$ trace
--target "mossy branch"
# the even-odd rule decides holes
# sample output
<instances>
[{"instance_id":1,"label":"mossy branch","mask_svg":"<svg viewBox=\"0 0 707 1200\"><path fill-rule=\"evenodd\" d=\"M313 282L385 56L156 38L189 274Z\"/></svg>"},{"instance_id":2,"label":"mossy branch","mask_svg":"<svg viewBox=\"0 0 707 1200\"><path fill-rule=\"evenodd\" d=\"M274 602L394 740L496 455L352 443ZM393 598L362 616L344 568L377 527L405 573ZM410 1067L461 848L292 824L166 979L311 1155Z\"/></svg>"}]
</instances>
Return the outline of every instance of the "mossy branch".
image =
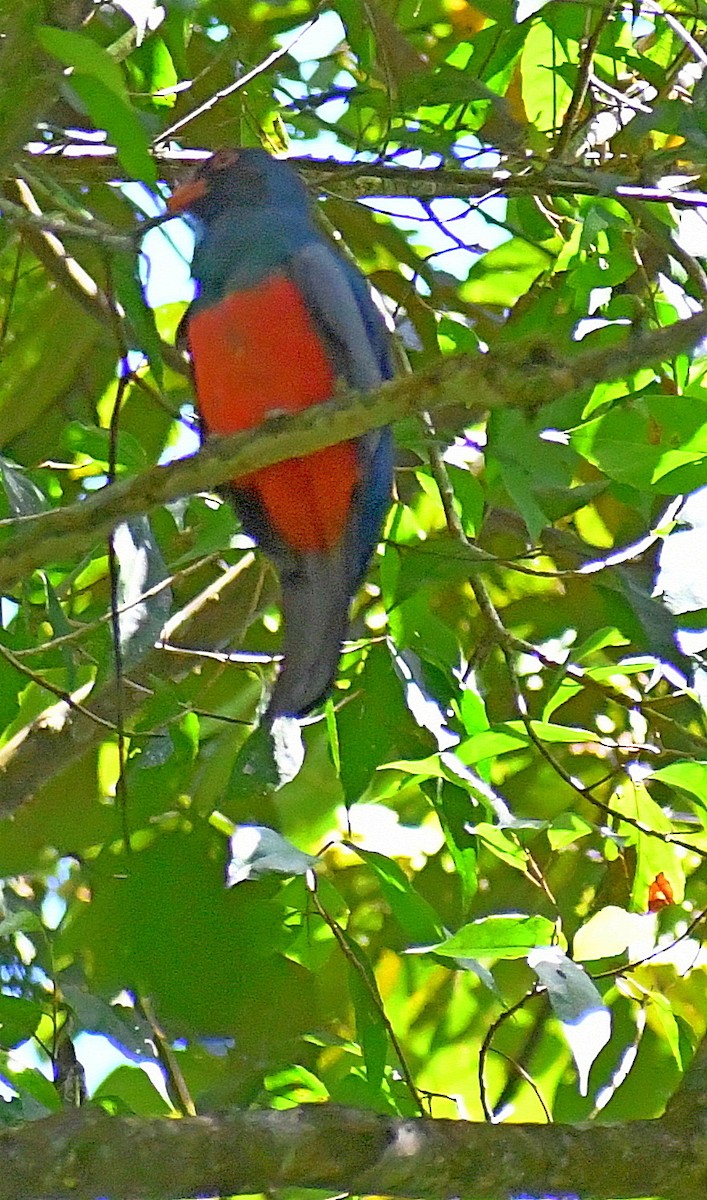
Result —
<instances>
[{"instance_id":1,"label":"mossy branch","mask_svg":"<svg viewBox=\"0 0 707 1200\"><path fill-rule=\"evenodd\" d=\"M402 376L365 395L350 393L292 416L274 419L255 429L210 442L198 454L167 466L159 466L114 484L82 502L38 515L1 522L0 592L9 593L39 567L83 554L121 521L191 493L211 489L273 463L309 453L408 416L457 404L475 413L507 406L536 411L548 397L554 399L600 381L619 378L639 368L689 350L707 334L707 314L703 313L642 337L633 337L608 351L588 352L566 362L553 361L551 346L545 343L521 344L501 354L449 357L413 375Z\"/></svg>"},{"instance_id":2,"label":"mossy branch","mask_svg":"<svg viewBox=\"0 0 707 1200\"><path fill-rule=\"evenodd\" d=\"M703 1200L707 1192L707 1161L705 1157L705 1110L702 1102L686 1125L677 1125L669 1114L659 1120L617 1125L498 1125L425 1118L403 1120L329 1105L307 1105L290 1111L247 1111L225 1116L204 1116L174 1120L108 1116L99 1109L84 1107L0 1133L0 1200L91 1199L100 1196L116 1200L169 1200L173 1197L265 1193L284 1188L317 1188L336 1193L377 1194L438 1200L460 1196L470 1200L501 1200L522 1191L535 1195L579 1194L605 1200L611 1197L659 1195L665 1200Z\"/></svg>"}]
</instances>

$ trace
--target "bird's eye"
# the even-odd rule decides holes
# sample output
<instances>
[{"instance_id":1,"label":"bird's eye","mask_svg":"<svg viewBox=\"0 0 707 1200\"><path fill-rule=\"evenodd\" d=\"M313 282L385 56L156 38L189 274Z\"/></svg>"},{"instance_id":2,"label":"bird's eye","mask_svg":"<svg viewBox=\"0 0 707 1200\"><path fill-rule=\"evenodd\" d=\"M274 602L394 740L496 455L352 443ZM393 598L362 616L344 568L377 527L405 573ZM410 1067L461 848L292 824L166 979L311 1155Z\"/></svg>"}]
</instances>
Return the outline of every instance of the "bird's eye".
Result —
<instances>
[{"instance_id":1,"label":"bird's eye","mask_svg":"<svg viewBox=\"0 0 707 1200\"><path fill-rule=\"evenodd\" d=\"M231 149L217 151L212 157L209 163L210 169L219 171L228 169L234 165L238 160L239 156L238 151Z\"/></svg>"}]
</instances>

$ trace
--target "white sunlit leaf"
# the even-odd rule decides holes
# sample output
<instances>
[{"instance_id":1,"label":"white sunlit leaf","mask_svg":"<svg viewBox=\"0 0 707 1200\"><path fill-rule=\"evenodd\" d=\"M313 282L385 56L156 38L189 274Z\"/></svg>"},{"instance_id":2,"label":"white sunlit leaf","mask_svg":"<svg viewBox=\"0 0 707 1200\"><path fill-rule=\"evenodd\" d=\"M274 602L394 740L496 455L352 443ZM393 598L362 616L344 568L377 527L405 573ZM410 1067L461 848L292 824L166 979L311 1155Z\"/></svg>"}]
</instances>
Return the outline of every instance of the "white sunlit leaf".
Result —
<instances>
[{"instance_id":1,"label":"white sunlit leaf","mask_svg":"<svg viewBox=\"0 0 707 1200\"><path fill-rule=\"evenodd\" d=\"M580 1095L587 1096L589 1074L592 1064L609 1040L611 1033L611 1016L595 986L582 967L575 963L557 946L537 948L529 953L527 961L547 991L553 1011L561 1023L578 1071Z\"/></svg>"},{"instance_id":2,"label":"white sunlit leaf","mask_svg":"<svg viewBox=\"0 0 707 1200\"><path fill-rule=\"evenodd\" d=\"M517 0L515 19L518 24L522 23L529 17L540 11L550 0Z\"/></svg>"},{"instance_id":3,"label":"white sunlit leaf","mask_svg":"<svg viewBox=\"0 0 707 1200\"><path fill-rule=\"evenodd\" d=\"M238 827L230 839L231 859L227 866L226 883L229 888L246 880L273 873L289 876L304 874L317 864L318 859L299 850L274 830L264 826L244 825Z\"/></svg>"},{"instance_id":4,"label":"white sunlit leaf","mask_svg":"<svg viewBox=\"0 0 707 1200\"><path fill-rule=\"evenodd\" d=\"M293 780L297 776L304 760L305 750L299 721L295 718L284 716L279 716L272 721L270 731L272 742L273 759L279 776L279 786L283 786Z\"/></svg>"},{"instance_id":5,"label":"white sunlit leaf","mask_svg":"<svg viewBox=\"0 0 707 1200\"><path fill-rule=\"evenodd\" d=\"M648 935L651 940L655 927L655 920L652 915L635 913L631 913L619 906L609 905L595 913L576 933L573 944L573 951L576 959L584 961L623 954L626 950L640 938L645 938L646 926L648 924Z\"/></svg>"}]
</instances>

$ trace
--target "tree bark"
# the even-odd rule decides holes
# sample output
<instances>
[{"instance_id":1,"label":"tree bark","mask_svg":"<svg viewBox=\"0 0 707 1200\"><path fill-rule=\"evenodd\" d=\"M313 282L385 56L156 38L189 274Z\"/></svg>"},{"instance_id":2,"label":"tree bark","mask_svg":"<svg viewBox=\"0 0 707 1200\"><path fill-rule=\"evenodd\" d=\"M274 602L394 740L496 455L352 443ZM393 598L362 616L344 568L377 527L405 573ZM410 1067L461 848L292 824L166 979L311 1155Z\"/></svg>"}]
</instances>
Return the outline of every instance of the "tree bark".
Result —
<instances>
[{"instance_id":1,"label":"tree bark","mask_svg":"<svg viewBox=\"0 0 707 1200\"><path fill-rule=\"evenodd\" d=\"M148 1200L263 1192L290 1187L441 1200L459 1196L474 1200L502 1200L519 1195L574 1194L599 1200L651 1196L671 1200L704 1200L707 1190L704 1108L685 1125L666 1118L617 1126L489 1125L424 1118L404 1120L326 1105L311 1105L288 1111L250 1111L222 1117L192 1117L179 1120L112 1117L91 1107L64 1113L0 1133L0 1200Z\"/></svg>"},{"instance_id":2,"label":"tree bark","mask_svg":"<svg viewBox=\"0 0 707 1200\"><path fill-rule=\"evenodd\" d=\"M167 466L158 466L106 488L82 502L35 516L0 521L6 535L1 542L0 593L9 593L39 567L83 553L107 536L119 522L191 493L208 490L269 465L306 454L408 416L456 404L478 412L506 406L536 411L544 402L689 350L707 334L707 313L702 313L641 337L631 337L609 351L582 353L568 361L556 362L550 342L515 345L495 354L449 357L414 375L404 375L367 394L350 393L292 416L271 420L254 429L214 440L198 454Z\"/></svg>"}]
</instances>

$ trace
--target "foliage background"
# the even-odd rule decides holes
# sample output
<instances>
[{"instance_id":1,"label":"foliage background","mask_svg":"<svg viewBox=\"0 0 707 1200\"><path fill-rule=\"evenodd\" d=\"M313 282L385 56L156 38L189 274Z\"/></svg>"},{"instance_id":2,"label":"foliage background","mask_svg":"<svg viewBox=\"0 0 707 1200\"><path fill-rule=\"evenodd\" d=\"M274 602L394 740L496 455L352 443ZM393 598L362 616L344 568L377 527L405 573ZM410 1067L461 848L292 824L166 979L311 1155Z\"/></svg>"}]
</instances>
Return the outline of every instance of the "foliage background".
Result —
<instances>
[{"instance_id":1,"label":"foliage background","mask_svg":"<svg viewBox=\"0 0 707 1200\"><path fill-rule=\"evenodd\" d=\"M701 0L656 4L434 0L333 0L327 4L176 0L162 6L39 2L5 5L0 112L2 551L11 567L16 538L44 517L164 460L194 437L189 375L173 344L184 301L146 308L138 278L145 191L119 185L137 179L159 198L199 152L233 144L335 154L340 163L302 163L324 223L379 290L415 374L444 361L519 360L522 374L591 349L618 364L607 381L537 397L522 389L489 414L475 397L399 421L396 496L380 553L358 602L333 704L304 730L304 766L282 787L281 762L253 723L278 645L277 585L270 567L242 538L230 508L205 493L174 501L120 527L111 541L55 537L41 566L5 587L0 636L0 875L5 880L0 949L0 1073L8 1088L0 1120L10 1124L48 1114L77 1097L73 1043L83 1030L104 1033L138 1064L158 1060L167 1085L126 1064L105 1078L92 1099L112 1112L157 1115L330 1101L396 1114L603 1122L659 1116L705 1032L705 965L698 938L706 909L707 728L689 657L675 642L675 610L699 647L706 607L697 571L670 580L670 609L653 592L662 539L680 526L682 497L707 484L705 359L671 347L670 328L705 302L706 9ZM586 967L613 1019L582 1096L566 1036L526 959L529 948L554 942ZM304 852L321 855L316 892L287 857L273 873L224 889L229 832L241 823L272 827ZM303 26L324 16L332 45L320 32L316 59L297 53ZM637 365L628 350L662 329L667 350ZM15 1053L29 1038L52 1069L54 1083ZM451 950L431 951L460 930Z\"/></svg>"}]
</instances>

